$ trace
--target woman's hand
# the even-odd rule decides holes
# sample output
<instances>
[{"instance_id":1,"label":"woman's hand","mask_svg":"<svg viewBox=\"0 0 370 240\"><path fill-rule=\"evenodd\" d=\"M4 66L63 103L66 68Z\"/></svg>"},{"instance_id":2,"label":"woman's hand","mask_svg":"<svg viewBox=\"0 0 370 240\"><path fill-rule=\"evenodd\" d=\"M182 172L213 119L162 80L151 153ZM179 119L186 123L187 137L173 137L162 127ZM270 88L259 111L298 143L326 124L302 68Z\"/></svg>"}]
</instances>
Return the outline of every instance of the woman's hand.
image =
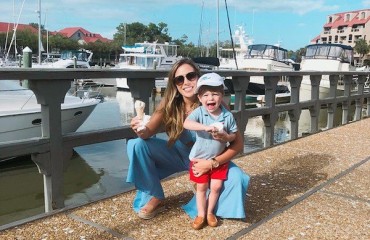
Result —
<instances>
[{"instance_id":1,"label":"woman's hand","mask_svg":"<svg viewBox=\"0 0 370 240\"><path fill-rule=\"evenodd\" d=\"M144 134L146 130L146 127L143 127L142 124L142 120L140 119L137 116L133 118L132 119L130 123L130 125L133 130L137 135L139 137L143 137Z\"/></svg>"},{"instance_id":2,"label":"woman's hand","mask_svg":"<svg viewBox=\"0 0 370 240\"><path fill-rule=\"evenodd\" d=\"M193 173L196 177L198 177L210 171L212 167L212 161L204 159L191 159L191 160L193 163L192 169Z\"/></svg>"},{"instance_id":3,"label":"woman's hand","mask_svg":"<svg viewBox=\"0 0 370 240\"><path fill-rule=\"evenodd\" d=\"M228 134L224 131L220 132L219 131L215 131L213 132L212 133L212 137L216 140L224 142L227 142L228 138Z\"/></svg>"}]
</instances>

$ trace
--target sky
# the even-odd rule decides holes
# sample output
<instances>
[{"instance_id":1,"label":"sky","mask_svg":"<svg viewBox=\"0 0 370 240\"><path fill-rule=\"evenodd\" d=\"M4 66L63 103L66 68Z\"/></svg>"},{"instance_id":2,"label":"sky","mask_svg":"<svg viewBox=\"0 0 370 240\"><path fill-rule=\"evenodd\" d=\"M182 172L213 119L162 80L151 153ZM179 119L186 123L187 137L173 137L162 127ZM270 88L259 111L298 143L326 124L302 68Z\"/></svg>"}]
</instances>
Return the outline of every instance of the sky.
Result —
<instances>
[{"instance_id":1,"label":"sky","mask_svg":"<svg viewBox=\"0 0 370 240\"><path fill-rule=\"evenodd\" d=\"M103 0L41 0L41 24L50 31L58 31L67 27L81 27L93 33L98 33L107 38L112 39L117 27L122 23L128 23L139 22L146 25L150 23L157 24L161 22L168 24L168 32L172 39L179 39L185 34L188 38L188 43L207 45L220 41L230 40L229 23L232 34L241 25L254 43L279 44L284 48L295 51L308 45L312 39L319 35L328 15L336 13L365 9L370 9L370 0L202 0ZM39 0L0 0L0 22L12 22L26 24L39 22L38 12L39 6ZM227 3L228 19L225 2Z\"/></svg>"}]
</instances>

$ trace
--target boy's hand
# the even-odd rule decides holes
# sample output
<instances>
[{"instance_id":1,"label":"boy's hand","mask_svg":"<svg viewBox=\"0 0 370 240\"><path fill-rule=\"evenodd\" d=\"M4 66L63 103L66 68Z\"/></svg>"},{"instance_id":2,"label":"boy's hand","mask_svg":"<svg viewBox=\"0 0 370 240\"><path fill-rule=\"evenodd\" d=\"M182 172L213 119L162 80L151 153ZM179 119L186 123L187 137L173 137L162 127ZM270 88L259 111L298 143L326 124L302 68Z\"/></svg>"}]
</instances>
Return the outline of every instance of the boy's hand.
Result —
<instances>
[{"instance_id":1,"label":"boy's hand","mask_svg":"<svg viewBox=\"0 0 370 240\"><path fill-rule=\"evenodd\" d=\"M215 126L209 125L211 126L205 126L205 130L204 128L205 131L210 133L214 133L218 131L217 128L213 127Z\"/></svg>"},{"instance_id":2,"label":"boy's hand","mask_svg":"<svg viewBox=\"0 0 370 240\"><path fill-rule=\"evenodd\" d=\"M220 141L227 142L228 136L228 134L224 131L220 132L216 131L218 132L213 132L212 135L214 139Z\"/></svg>"}]
</instances>

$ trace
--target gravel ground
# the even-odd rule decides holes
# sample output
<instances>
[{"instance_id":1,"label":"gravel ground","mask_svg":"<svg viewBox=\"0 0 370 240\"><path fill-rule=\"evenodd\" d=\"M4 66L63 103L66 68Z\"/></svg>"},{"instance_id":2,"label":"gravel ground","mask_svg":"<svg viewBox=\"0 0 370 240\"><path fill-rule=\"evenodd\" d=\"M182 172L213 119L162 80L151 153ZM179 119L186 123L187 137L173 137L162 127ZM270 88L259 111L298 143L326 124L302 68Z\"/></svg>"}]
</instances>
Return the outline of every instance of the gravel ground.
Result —
<instances>
[{"instance_id":1,"label":"gravel ground","mask_svg":"<svg viewBox=\"0 0 370 240\"><path fill-rule=\"evenodd\" d=\"M234 219L221 219L218 227L214 228L207 227L197 231L190 227L191 219L181 210L181 206L189 200L193 195L186 173L169 179L162 183L167 197L165 201L166 211L160 214L152 220L143 220L138 218L131 208L134 192L128 192L74 209L68 210L21 225L0 231L0 239L197 239L278 239L370 239L370 176L370 151L368 147L370 143L370 131L363 131L370 128L370 118L289 142L258 152L238 157L234 162L247 172L251 177L246 204L247 219L243 221Z\"/></svg>"}]
</instances>

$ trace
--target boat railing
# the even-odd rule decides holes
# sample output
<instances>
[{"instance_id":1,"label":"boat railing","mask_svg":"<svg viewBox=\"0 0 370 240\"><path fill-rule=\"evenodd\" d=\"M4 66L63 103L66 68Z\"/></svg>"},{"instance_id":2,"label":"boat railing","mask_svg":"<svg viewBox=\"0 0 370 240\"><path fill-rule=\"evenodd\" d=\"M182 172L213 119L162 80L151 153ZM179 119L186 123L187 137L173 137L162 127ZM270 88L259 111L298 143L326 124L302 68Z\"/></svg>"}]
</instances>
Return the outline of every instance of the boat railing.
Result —
<instances>
[{"instance_id":1,"label":"boat railing","mask_svg":"<svg viewBox=\"0 0 370 240\"><path fill-rule=\"evenodd\" d=\"M346 124L352 121L358 121L370 115L370 92L364 91L366 78L370 72L342 72L294 71L272 71L256 72L232 70L214 70L222 76L231 78L234 87L235 95L234 109L232 111L237 121L240 132L244 133L251 118L261 115L264 125L264 147L274 146L275 125L281 112L287 112L290 120L290 141L302 137L299 133L299 120L303 110L308 109L310 114L310 126L309 133L314 134L322 130L319 126L319 120L320 110L323 105L327 108L327 129L335 127L334 120L335 112L340 109L342 116L342 124ZM155 83L155 78L162 78L167 76L168 70L138 70L116 69L40 69L0 68L0 80L11 80L28 79L28 86L35 94L41 106L42 122L42 137L6 142L0 142L0 159L24 155L31 155L32 159L37 165L44 178L45 200L45 211L49 212L64 207L63 186L63 172L73 152L74 147L122 139L136 138L135 134L128 125L119 127L82 132L77 132L61 135L61 119L55 116L60 116L62 102L74 79L121 78L127 78L133 101L140 99L146 103L145 112L149 115L149 104ZM246 108L245 95L250 79L255 76L263 77L265 85L265 104L257 108ZM276 104L276 90L278 82L283 77L288 78L291 94L289 102ZM302 79L304 75L309 75L311 83L310 98L305 100L301 98L300 93ZM320 80L323 75L329 75L330 88L326 97L320 97ZM342 95L337 93L337 84L340 75L343 75L344 86ZM357 92L351 91L354 75L357 75ZM354 115L351 114L350 108L354 108ZM210 71L203 69L203 73Z\"/></svg>"}]
</instances>

